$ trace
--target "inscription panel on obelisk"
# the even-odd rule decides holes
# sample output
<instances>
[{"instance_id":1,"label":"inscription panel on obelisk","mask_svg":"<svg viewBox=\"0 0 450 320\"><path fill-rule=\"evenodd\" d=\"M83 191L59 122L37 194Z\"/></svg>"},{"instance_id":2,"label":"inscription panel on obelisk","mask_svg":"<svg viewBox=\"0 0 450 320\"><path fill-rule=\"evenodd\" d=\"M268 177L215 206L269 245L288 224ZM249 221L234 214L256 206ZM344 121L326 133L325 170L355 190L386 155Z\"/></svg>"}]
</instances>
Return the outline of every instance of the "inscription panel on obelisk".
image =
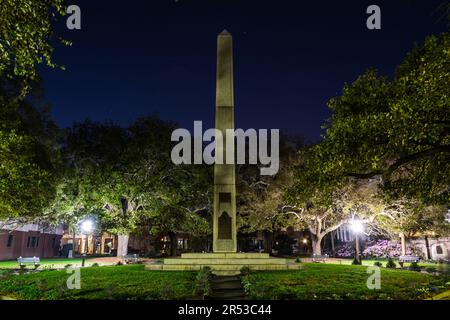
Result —
<instances>
[{"instance_id":1,"label":"inscription panel on obelisk","mask_svg":"<svg viewBox=\"0 0 450 320\"><path fill-rule=\"evenodd\" d=\"M214 171L214 204L213 227L213 252L236 252L237 248L236 235L236 202L235 179L235 168L234 164L215 164ZM233 58L232 37L225 29L218 37L217 50L217 70L216 93L216 128L222 132L224 138L226 135L226 129L234 129L234 103L233 80ZM224 160L226 157L226 144L224 143L221 150Z\"/></svg>"}]
</instances>

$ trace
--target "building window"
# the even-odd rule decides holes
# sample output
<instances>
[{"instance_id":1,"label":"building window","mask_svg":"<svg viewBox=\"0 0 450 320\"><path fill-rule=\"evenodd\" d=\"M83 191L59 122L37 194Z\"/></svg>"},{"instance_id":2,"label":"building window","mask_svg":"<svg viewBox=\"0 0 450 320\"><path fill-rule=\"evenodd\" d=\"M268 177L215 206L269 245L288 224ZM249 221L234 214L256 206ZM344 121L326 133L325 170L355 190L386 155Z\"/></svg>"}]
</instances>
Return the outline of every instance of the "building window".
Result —
<instances>
[{"instance_id":1,"label":"building window","mask_svg":"<svg viewBox=\"0 0 450 320\"><path fill-rule=\"evenodd\" d=\"M7 242L7 247L11 247L13 242L13 235L8 235Z\"/></svg>"},{"instance_id":2,"label":"building window","mask_svg":"<svg viewBox=\"0 0 450 320\"><path fill-rule=\"evenodd\" d=\"M442 246L438 245L437 247L436 245L436 254L440 254L439 255L443 254L443 251Z\"/></svg>"},{"instance_id":3,"label":"building window","mask_svg":"<svg viewBox=\"0 0 450 320\"><path fill-rule=\"evenodd\" d=\"M178 239L177 242L177 248L180 249L184 249L184 239Z\"/></svg>"},{"instance_id":4,"label":"building window","mask_svg":"<svg viewBox=\"0 0 450 320\"><path fill-rule=\"evenodd\" d=\"M39 237L28 237L27 244L28 249L29 247L34 248L38 247L39 243Z\"/></svg>"}]
</instances>

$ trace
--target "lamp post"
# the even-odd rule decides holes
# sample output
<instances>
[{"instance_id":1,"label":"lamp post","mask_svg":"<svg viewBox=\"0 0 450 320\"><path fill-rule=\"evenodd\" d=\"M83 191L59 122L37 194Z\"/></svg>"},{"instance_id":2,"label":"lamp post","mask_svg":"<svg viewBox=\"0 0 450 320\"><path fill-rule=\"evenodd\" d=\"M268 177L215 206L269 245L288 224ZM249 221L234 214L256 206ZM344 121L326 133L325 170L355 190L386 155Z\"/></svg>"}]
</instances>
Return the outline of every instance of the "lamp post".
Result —
<instances>
[{"instance_id":1,"label":"lamp post","mask_svg":"<svg viewBox=\"0 0 450 320\"><path fill-rule=\"evenodd\" d=\"M304 246L304 253L307 254L308 250L308 239L306 238L305 237L302 241L302 242Z\"/></svg>"},{"instance_id":2,"label":"lamp post","mask_svg":"<svg viewBox=\"0 0 450 320\"><path fill-rule=\"evenodd\" d=\"M353 232L355 236L355 246L356 254L355 258L359 265L360 263L361 265L361 258L359 242L359 235L364 231L364 227L361 221L353 218L350 222L350 225Z\"/></svg>"},{"instance_id":3,"label":"lamp post","mask_svg":"<svg viewBox=\"0 0 450 320\"><path fill-rule=\"evenodd\" d=\"M94 224L92 220L88 219L86 220L84 220L81 224L81 229L82 235L85 235L86 237L85 244L85 248L84 253L81 254L83 255L82 262L82 267L86 266L85 265L85 258L88 252L88 234L89 234L93 231L94 227Z\"/></svg>"}]
</instances>

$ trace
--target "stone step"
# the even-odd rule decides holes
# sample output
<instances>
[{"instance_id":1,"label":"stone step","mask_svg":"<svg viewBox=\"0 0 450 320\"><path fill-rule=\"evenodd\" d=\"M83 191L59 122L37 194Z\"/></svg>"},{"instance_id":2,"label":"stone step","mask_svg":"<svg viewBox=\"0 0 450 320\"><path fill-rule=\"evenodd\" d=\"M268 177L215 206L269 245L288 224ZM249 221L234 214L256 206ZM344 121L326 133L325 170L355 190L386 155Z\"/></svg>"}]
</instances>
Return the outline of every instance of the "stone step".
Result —
<instances>
[{"instance_id":1,"label":"stone step","mask_svg":"<svg viewBox=\"0 0 450 320\"><path fill-rule=\"evenodd\" d=\"M235 281L221 282L217 283L213 281L211 285L211 288L214 290L238 290L242 289L242 286L240 281L238 280L239 281Z\"/></svg>"},{"instance_id":2,"label":"stone step","mask_svg":"<svg viewBox=\"0 0 450 320\"><path fill-rule=\"evenodd\" d=\"M201 269L202 265L185 265L181 264L177 265L153 264L147 264L145 267L146 270L154 270L177 271L197 271ZM241 269L244 265L231 265L227 264L228 265L205 265L211 267L213 273L217 276L226 276L239 275ZM294 264L289 263L285 265L245 265L246 266L250 268L250 270L256 271L261 270L297 270L302 268L301 264Z\"/></svg>"},{"instance_id":3,"label":"stone step","mask_svg":"<svg viewBox=\"0 0 450 320\"><path fill-rule=\"evenodd\" d=\"M246 295L239 277L233 276L214 276L211 280L211 293L208 298L212 300L243 300L247 299Z\"/></svg>"},{"instance_id":4,"label":"stone step","mask_svg":"<svg viewBox=\"0 0 450 320\"><path fill-rule=\"evenodd\" d=\"M212 300L246 300L247 298L244 291L240 290L238 291L223 291L213 292L208 298Z\"/></svg>"},{"instance_id":5,"label":"stone step","mask_svg":"<svg viewBox=\"0 0 450 320\"><path fill-rule=\"evenodd\" d=\"M184 253L180 256L184 259L184 258L189 259L221 259L225 258L238 259L266 259L270 257L268 253Z\"/></svg>"},{"instance_id":6,"label":"stone step","mask_svg":"<svg viewBox=\"0 0 450 320\"><path fill-rule=\"evenodd\" d=\"M212 271L214 275L219 276L233 276L240 275L240 271L226 271L214 270Z\"/></svg>"},{"instance_id":7,"label":"stone step","mask_svg":"<svg viewBox=\"0 0 450 320\"><path fill-rule=\"evenodd\" d=\"M237 259L233 258L224 258L206 259L208 258L200 259L188 258L182 257L184 258L172 258L164 259L164 264L167 265L228 265L226 264L235 265L255 265L259 264L270 265L287 265L287 259L277 258L258 258L254 259L244 258Z\"/></svg>"},{"instance_id":8,"label":"stone step","mask_svg":"<svg viewBox=\"0 0 450 320\"><path fill-rule=\"evenodd\" d=\"M246 266L250 268L250 270L287 270L289 265L283 264L285 265L280 265L272 264L274 265L260 264L262 265L255 264L251 265L229 264L214 264L210 265L204 265L210 267L214 271L240 271L242 267ZM162 270L182 271L187 270L200 270L203 265L191 264L163 264Z\"/></svg>"},{"instance_id":9,"label":"stone step","mask_svg":"<svg viewBox=\"0 0 450 320\"><path fill-rule=\"evenodd\" d=\"M239 281L240 283L240 278L236 276L215 276L212 281L212 283L219 283L230 282Z\"/></svg>"},{"instance_id":10,"label":"stone step","mask_svg":"<svg viewBox=\"0 0 450 320\"><path fill-rule=\"evenodd\" d=\"M145 266L145 270L163 270L163 264L158 264L154 263L156 264L146 264Z\"/></svg>"}]
</instances>

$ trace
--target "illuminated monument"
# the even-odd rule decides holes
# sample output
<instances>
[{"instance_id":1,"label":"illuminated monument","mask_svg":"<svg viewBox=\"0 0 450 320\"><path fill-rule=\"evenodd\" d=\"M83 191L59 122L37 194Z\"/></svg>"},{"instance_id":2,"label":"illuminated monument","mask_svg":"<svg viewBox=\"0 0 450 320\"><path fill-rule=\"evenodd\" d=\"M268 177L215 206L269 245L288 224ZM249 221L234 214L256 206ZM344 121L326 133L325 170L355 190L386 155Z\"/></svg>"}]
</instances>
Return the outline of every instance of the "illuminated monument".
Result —
<instances>
[{"instance_id":1,"label":"illuminated monument","mask_svg":"<svg viewBox=\"0 0 450 320\"><path fill-rule=\"evenodd\" d=\"M213 252L237 252L236 227L236 197L235 174L235 168L234 164L215 164L214 171L214 203L213 226ZM216 90L216 129L221 131L224 138L226 134L226 129L234 129L234 114L233 51L232 36L225 30L218 35L217 52L217 67ZM222 144L222 155L226 155L226 144Z\"/></svg>"},{"instance_id":2,"label":"illuminated monument","mask_svg":"<svg viewBox=\"0 0 450 320\"><path fill-rule=\"evenodd\" d=\"M217 275L235 275L240 273L241 268L245 266L253 270L283 270L300 268L300 264L288 263L287 259L279 258L270 258L268 253L237 253L236 224L236 201L235 168L234 164L215 164L214 173L214 201L213 224L213 253L183 253L180 258L165 258L162 264L155 263L146 265L147 270L179 271L184 270L198 270L204 266L211 267L213 273ZM218 35L217 68L216 107L216 129L221 130L224 137L226 129L234 129L234 103L233 80L233 54L232 37L226 30ZM223 155L226 155L226 144L217 147L223 147Z\"/></svg>"}]
</instances>

